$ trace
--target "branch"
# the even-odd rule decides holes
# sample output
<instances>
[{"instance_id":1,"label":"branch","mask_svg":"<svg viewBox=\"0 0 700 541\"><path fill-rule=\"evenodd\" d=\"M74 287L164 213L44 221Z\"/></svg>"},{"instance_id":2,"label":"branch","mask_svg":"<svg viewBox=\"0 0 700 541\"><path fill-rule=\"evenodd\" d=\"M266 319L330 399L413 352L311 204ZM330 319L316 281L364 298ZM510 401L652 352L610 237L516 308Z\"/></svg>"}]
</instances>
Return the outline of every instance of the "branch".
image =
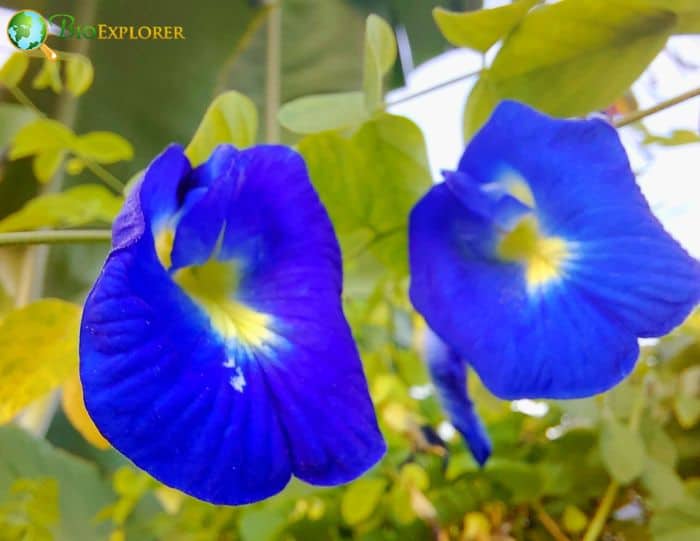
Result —
<instances>
[{"instance_id":1,"label":"branch","mask_svg":"<svg viewBox=\"0 0 700 541\"><path fill-rule=\"evenodd\" d=\"M531 505L536 513L538 519L543 526L556 541L571 541L561 530L556 522L547 512L538 500Z\"/></svg>"},{"instance_id":2,"label":"branch","mask_svg":"<svg viewBox=\"0 0 700 541\"><path fill-rule=\"evenodd\" d=\"M0 246L32 245L39 244L83 243L100 242L111 242L111 231L107 229L97 229L89 230L85 230L58 230L28 231L0 233Z\"/></svg>"},{"instance_id":3,"label":"branch","mask_svg":"<svg viewBox=\"0 0 700 541\"><path fill-rule=\"evenodd\" d=\"M614 123L615 127L620 128L629 125L649 116L696 97L700 96L700 87L699 87L664 101L647 109L634 112L621 118Z\"/></svg>"},{"instance_id":4,"label":"branch","mask_svg":"<svg viewBox=\"0 0 700 541\"><path fill-rule=\"evenodd\" d=\"M402 97L390 102L386 103L385 107L387 108L419 97L459 82L463 81L480 74L482 70L480 68L479 70L465 74L459 76L442 82L435 85Z\"/></svg>"}]
</instances>

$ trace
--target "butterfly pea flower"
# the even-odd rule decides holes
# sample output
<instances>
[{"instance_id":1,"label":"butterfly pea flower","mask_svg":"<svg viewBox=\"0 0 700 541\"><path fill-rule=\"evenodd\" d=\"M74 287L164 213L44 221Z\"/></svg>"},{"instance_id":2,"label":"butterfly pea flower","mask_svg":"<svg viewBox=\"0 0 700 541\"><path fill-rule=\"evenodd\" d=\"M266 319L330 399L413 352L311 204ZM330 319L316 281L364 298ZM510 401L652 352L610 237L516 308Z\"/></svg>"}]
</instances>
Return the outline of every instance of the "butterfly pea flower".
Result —
<instances>
[{"instance_id":1,"label":"butterfly pea flower","mask_svg":"<svg viewBox=\"0 0 700 541\"><path fill-rule=\"evenodd\" d=\"M141 183L132 191L113 227L113 247L85 304L80 337L80 370L87 409L101 432L117 450L162 482L201 499L218 504L241 504L263 499L280 491L293 476L315 485L335 485L354 479L374 464L385 452L357 350L341 307L342 269L339 247L328 216L310 182L302 157L283 146L260 146L240 151L225 145L217 148L206 163L193 169L180 146L169 146L148 168Z\"/></svg>"},{"instance_id":2,"label":"butterfly pea flower","mask_svg":"<svg viewBox=\"0 0 700 541\"><path fill-rule=\"evenodd\" d=\"M458 410L468 419L471 405L464 401L461 367L464 360L476 371L487 388L503 399L538 398L561 399L583 397L603 392L621 381L632 370L638 355L638 338L663 336L684 320L700 299L700 265L664 229L651 211L638 186L615 128L600 119L558 121L517 102L503 101L466 148L456 171L444 172L444 181L434 186L416 205L410 217L411 300L436 334L454 351L452 369L445 385L449 389L448 410Z\"/></svg>"}]
</instances>

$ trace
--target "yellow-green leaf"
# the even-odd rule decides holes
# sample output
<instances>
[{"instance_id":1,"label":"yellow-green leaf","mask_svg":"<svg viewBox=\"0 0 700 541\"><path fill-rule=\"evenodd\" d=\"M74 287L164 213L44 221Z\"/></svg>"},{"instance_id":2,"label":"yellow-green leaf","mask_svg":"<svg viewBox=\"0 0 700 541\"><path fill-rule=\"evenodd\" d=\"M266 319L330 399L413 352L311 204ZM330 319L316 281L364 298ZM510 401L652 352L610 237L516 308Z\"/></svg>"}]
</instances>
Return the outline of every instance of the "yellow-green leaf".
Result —
<instances>
[{"instance_id":1,"label":"yellow-green leaf","mask_svg":"<svg viewBox=\"0 0 700 541\"><path fill-rule=\"evenodd\" d=\"M579 508L574 505L566 505L562 518L562 524L565 530L571 533L576 534L582 532L586 527L588 523L588 518Z\"/></svg>"},{"instance_id":2,"label":"yellow-green leaf","mask_svg":"<svg viewBox=\"0 0 700 541\"><path fill-rule=\"evenodd\" d=\"M279 112L279 121L282 126L295 133L308 134L331 130L339 130L356 126L368 119L365 107L364 96L361 92L349 92L345 93L323 94L307 96L286 103Z\"/></svg>"},{"instance_id":3,"label":"yellow-green leaf","mask_svg":"<svg viewBox=\"0 0 700 541\"><path fill-rule=\"evenodd\" d=\"M255 143L258 124L258 114L254 103L247 97L235 91L230 91L220 95L211 103L186 150L187 155L194 166L205 162L216 146L220 144L231 144L240 148L248 147Z\"/></svg>"},{"instance_id":4,"label":"yellow-green leaf","mask_svg":"<svg viewBox=\"0 0 700 541\"><path fill-rule=\"evenodd\" d=\"M384 76L394 64L397 52L396 40L391 26L377 15L372 14L367 17L365 39L364 62L364 92L366 109L369 113L376 111L380 106L383 100L383 85L382 81Z\"/></svg>"},{"instance_id":5,"label":"yellow-green leaf","mask_svg":"<svg viewBox=\"0 0 700 541\"><path fill-rule=\"evenodd\" d=\"M602 422L599 445L603 462L610 475L619 482L623 484L629 483L643 473L647 459L643 441L641 436L612 417L607 417Z\"/></svg>"},{"instance_id":6,"label":"yellow-green leaf","mask_svg":"<svg viewBox=\"0 0 700 541\"><path fill-rule=\"evenodd\" d=\"M650 494L654 507L657 509L670 507L680 502L683 498L685 494L685 489L682 480L672 467L664 463L648 458L641 480L645 488Z\"/></svg>"},{"instance_id":7,"label":"yellow-green leaf","mask_svg":"<svg viewBox=\"0 0 700 541\"><path fill-rule=\"evenodd\" d=\"M85 166L84 160L77 158L70 158L66 163L65 168L66 172L71 175L76 175L80 174L84 170Z\"/></svg>"},{"instance_id":8,"label":"yellow-green leaf","mask_svg":"<svg viewBox=\"0 0 700 541\"><path fill-rule=\"evenodd\" d=\"M5 423L11 420L20 410L64 383L77 368L78 356L77 352L80 306L56 299L44 299L9 313L0 323L0 409L0 423Z\"/></svg>"},{"instance_id":9,"label":"yellow-green leaf","mask_svg":"<svg viewBox=\"0 0 700 541\"><path fill-rule=\"evenodd\" d=\"M65 149L55 148L43 151L37 154L34 158L32 164L32 169L35 176L40 182L44 184L50 181L56 172L60 168L66 153Z\"/></svg>"},{"instance_id":10,"label":"yellow-green leaf","mask_svg":"<svg viewBox=\"0 0 700 541\"><path fill-rule=\"evenodd\" d=\"M45 118L40 118L26 125L16 134L9 153L9 157L13 160L33 155L47 150L62 149L66 150L70 148L74 145L75 135L71 130L61 123L57 121Z\"/></svg>"},{"instance_id":11,"label":"yellow-green leaf","mask_svg":"<svg viewBox=\"0 0 700 541\"><path fill-rule=\"evenodd\" d=\"M61 92L63 88L63 84L60 76L59 65L57 61L46 59L43 63L42 67L35 77L32 82L32 88L39 89L51 88L51 90L57 94Z\"/></svg>"},{"instance_id":12,"label":"yellow-green leaf","mask_svg":"<svg viewBox=\"0 0 700 541\"><path fill-rule=\"evenodd\" d=\"M91 61L86 57L82 55L72 55L66 59L66 88L75 96L79 96L89 89L92 84L94 77L94 69Z\"/></svg>"},{"instance_id":13,"label":"yellow-green leaf","mask_svg":"<svg viewBox=\"0 0 700 541\"><path fill-rule=\"evenodd\" d=\"M362 478L349 485L347 489L344 493L341 502L341 514L345 522L349 525L354 526L370 518L377 507L386 488L387 484L386 480L379 478Z\"/></svg>"},{"instance_id":14,"label":"yellow-green leaf","mask_svg":"<svg viewBox=\"0 0 700 541\"><path fill-rule=\"evenodd\" d=\"M467 47L481 52L485 52L514 29L520 22L530 8L539 2L539 0L520 0L510 4L490 9L462 12L452 12L440 7L433 9L433 16L436 23L444 37L452 44L459 47Z\"/></svg>"},{"instance_id":15,"label":"yellow-green leaf","mask_svg":"<svg viewBox=\"0 0 700 541\"><path fill-rule=\"evenodd\" d=\"M80 156L94 161L99 163L108 164L114 163L120 161L133 159L133 147L125 138L115 133L106 131L95 131L79 136L74 144L74 151Z\"/></svg>"},{"instance_id":16,"label":"yellow-green leaf","mask_svg":"<svg viewBox=\"0 0 700 541\"><path fill-rule=\"evenodd\" d=\"M696 0L624 0L630 4L642 7L664 10L674 13L677 17L677 24L673 31L676 34L695 34L700 33L700 3Z\"/></svg>"},{"instance_id":17,"label":"yellow-green leaf","mask_svg":"<svg viewBox=\"0 0 700 541\"><path fill-rule=\"evenodd\" d=\"M29 57L24 53L13 53L0 68L0 83L9 87L15 87L20 83L26 72L29 66Z\"/></svg>"},{"instance_id":18,"label":"yellow-green leaf","mask_svg":"<svg viewBox=\"0 0 700 541\"><path fill-rule=\"evenodd\" d=\"M21 105L10 103L0 103L0 150L2 150L11 142L15 135L27 124L36 119L37 115L32 109Z\"/></svg>"},{"instance_id":19,"label":"yellow-green leaf","mask_svg":"<svg viewBox=\"0 0 700 541\"><path fill-rule=\"evenodd\" d=\"M18 211L0 220L0 232L17 231L38 229L46 227L72 227L97 222L110 224L119 211L123 203L123 197L113 194L101 185L93 184L87 184L68 189L61 193L47 194L39 196L31 200Z\"/></svg>"},{"instance_id":20,"label":"yellow-green leaf","mask_svg":"<svg viewBox=\"0 0 700 541\"><path fill-rule=\"evenodd\" d=\"M62 391L62 408L68 419L75 429L91 444L99 449L106 449L110 447L109 443L101 434L91 418L84 404L83 390L77 369L64 385Z\"/></svg>"},{"instance_id":21,"label":"yellow-green leaf","mask_svg":"<svg viewBox=\"0 0 700 541\"><path fill-rule=\"evenodd\" d=\"M364 124L348 139L334 132L306 136L298 145L307 163L311 178L337 229L344 236L364 229L371 232L371 251L379 260L399 274L407 273L407 246L406 231L407 219L411 209L432 183L424 141L421 130L407 118L386 114L381 114Z\"/></svg>"},{"instance_id":22,"label":"yellow-green leaf","mask_svg":"<svg viewBox=\"0 0 700 541\"><path fill-rule=\"evenodd\" d=\"M468 139L486 120L497 102L507 98L518 100L552 115L563 117L579 116L604 108L624 93L664 46L678 19L672 12L652 7L633 6L628 0L604 2L597 0L562 0L530 11L518 27L507 37L489 69L485 71L470 95L465 113L465 133Z\"/></svg>"},{"instance_id":23,"label":"yellow-green leaf","mask_svg":"<svg viewBox=\"0 0 700 541\"><path fill-rule=\"evenodd\" d=\"M679 130L673 130L668 136L655 135L648 132L642 142L644 144L657 144L663 146L676 146L696 143L700 143L700 134L691 130L677 129Z\"/></svg>"}]
</instances>

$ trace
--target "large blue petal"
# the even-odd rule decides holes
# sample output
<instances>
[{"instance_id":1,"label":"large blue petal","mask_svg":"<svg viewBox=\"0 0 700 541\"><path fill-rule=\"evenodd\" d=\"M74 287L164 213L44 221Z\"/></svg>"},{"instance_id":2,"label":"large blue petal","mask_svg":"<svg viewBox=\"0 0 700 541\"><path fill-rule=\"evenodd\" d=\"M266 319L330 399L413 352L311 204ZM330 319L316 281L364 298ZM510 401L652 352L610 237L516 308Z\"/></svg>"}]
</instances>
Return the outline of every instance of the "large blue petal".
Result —
<instances>
[{"instance_id":1,"label":"large blue petal","mask_svg":"<svg viewBox=\"0 0 700 541\"><path fill-rule=\"evenodd\" d=\"M615 130L603 121L557 121L514 102L504 102L467 148L459 166L459 182L471 182L487 191L514 178L525 184L532 200L528 203L543 235L560 239L567 247L567 255L561 262L557 278L533 289L521 263L500 258L496 248L504 233L495 217L473 211L446 182L434 187L414 208L410 221L411 299L436 333L473 366L491 391L504 398L541 397L566 398L585 396L608 389L630 372L637 357L637 336L659 336L681 322L700 299L700 266L661 227L640 193Z\"/></svg>"},{"instance_id":2,"label":"large blue petal","mask_svg":"<svg viewBox=\"0 0 700 541\"><path fill-rule=\"evenodd\" d=\"M235 205L230 208L223 246L224 257L239 257L246 263L241 290L241 300L259 311L275 315L274 330L285 345L276 352L277 358L262 364L272 393L278 399L280 417L289 435L294 475L315 484L334 484L351 479L377 461L384 451L384 443L377 435L373 409L362 372L358 368L358 353L340 303L342 280L340 251L328 217L310 183L302 158L289 148L277 146L262 146L241 152L245 171L237 188ZM317 392L309 393L309 385L316 386Z\"/></svg>"},{"instance_id":3,"label":"large blue petal","mask_svg":"<svg viewBox=\"0 0 700 541\"><path fill-rule=\"evenodd\" d=\"M492 447L485 428L477 414L467 392L466 363L433 332L428 327L425 337L425 355L430 374L441 402L448 413L451 422L463 437L476 461L481 465L485 464L491 454Z\"/></svg>"},{"instance_id":4,"label":"large blue petal","mask_svg":"<svg viewBox=\"0 0 700 541\"><path fill-rule=\"evenodd\" d=\"M300 156L284 147L261 147L241 152L225 147L216 151L207 169L180 168L181 176L160 179L177 198L177 205L148 203L160 211L144 216L146 194L158 192L149 184L157 181L156 172L173 173L160 162L175 157L171 148L153 163L140 187L131 195L117 223L126 240L116 244L86 302L81 330L81 372L87 409L106 438L120 451L161 481L207 501L237 505L262 499L282 490L292 474L316 484L336 484L357 477L379 459L384 450L355 345L342 312L340 294L342 280L338 246L329 220L312 187ZM245 331L250 335L262 332L260 342L246 340L246 332L230 335L223 332L209 309L180 285L177 267L201 263L207 253L228 265L240 278L232 301L245 314L264 315L264 328ZM160 228L150 218L155 217L175 229L171 269L155 249ZM197 223L217 234L197 230Z\"/></svg>"}]
</instances>

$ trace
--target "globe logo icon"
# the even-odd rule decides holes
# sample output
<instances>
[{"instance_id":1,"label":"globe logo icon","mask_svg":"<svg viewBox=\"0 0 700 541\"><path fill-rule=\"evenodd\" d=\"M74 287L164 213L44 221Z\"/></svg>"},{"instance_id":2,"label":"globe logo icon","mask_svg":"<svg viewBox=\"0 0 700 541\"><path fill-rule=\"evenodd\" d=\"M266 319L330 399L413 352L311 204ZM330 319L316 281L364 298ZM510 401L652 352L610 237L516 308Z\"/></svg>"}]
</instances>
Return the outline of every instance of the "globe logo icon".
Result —
<instances>
[{"instance_id":1,"label":"globe logo icon","mask_svg":"<svg viewBox=\"0 0 700 541\"><path fill-rule=\"evenodd\" d=\"M48 25L44 18L37 12L30 10L22 10L13 15L8 24L7 31L8 36L12 44L19 49L23 51L30 51L41 47L44 43L48 34Z\"/></svg>"}]
</instances>

